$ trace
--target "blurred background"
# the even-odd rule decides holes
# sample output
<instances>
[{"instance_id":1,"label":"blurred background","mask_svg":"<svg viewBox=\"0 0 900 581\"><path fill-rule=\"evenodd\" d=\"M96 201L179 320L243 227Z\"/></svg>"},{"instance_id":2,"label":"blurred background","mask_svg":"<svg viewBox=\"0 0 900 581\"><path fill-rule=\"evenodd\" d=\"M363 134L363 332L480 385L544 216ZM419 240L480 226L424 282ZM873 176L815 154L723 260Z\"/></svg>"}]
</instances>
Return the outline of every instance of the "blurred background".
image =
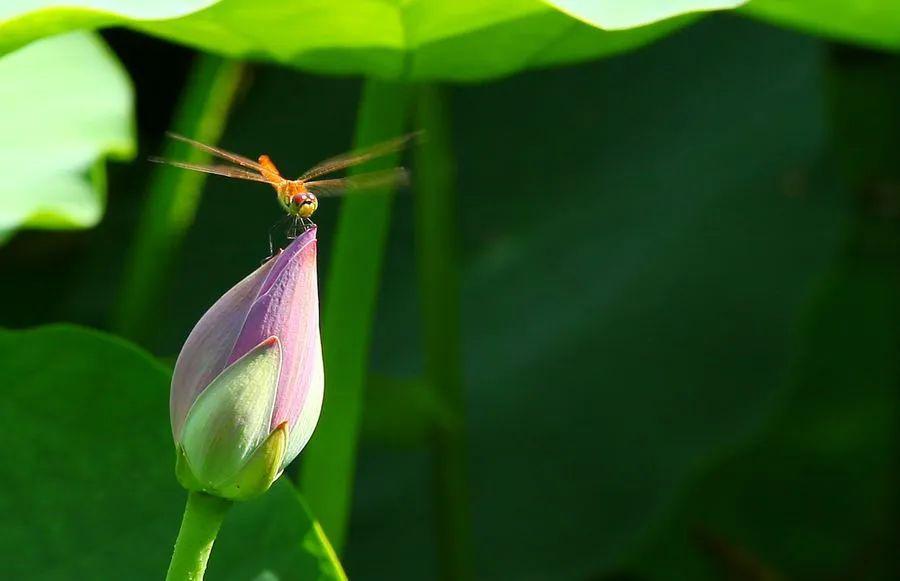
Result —
<instances>
[{"instance_id":1,"label":"blurred background","mask_svg":"<svg viewBox=\"0 0 900 581\"><path fill-rule=\"evenodd\" d=\"M349 515L340 561L353 579L799 579L898 579L898 452L900 229L900 60L888 51L822 38L726 13L705 17L640 48L601 59L439 87L451 194L444 228L452 253L422 256L418 198L431 195L419 180L421 157L414 151L402 161L412 170L413 186L395 197L376 295ZM22 229L0 246L0 324L4 329L3 383L20 381L28 329L64 322L125 336L169 368L193 324L219 296L268 256L268 232L283 214L269 191L257 184L210 177L149 306L149 320L130 328L115 322L157 169L145 159L161 153L199 58L194 50L130 30L109 28L101 33L133 85L136 149L131 160L109 162L103 218L86 230ZM352 147L364 80L254 62L241 71L218 144L251 157L267 152L286 174L295 175L321 159ZM67 579L74 543L52 540L79 528L77 511L98 512L82 494L79 508L27 496L61 474L50 465L40 478L18 476L5 506L53 504L56 517L4 523L0 552L20 578ZM322 309L326 309L342 201L323 200L317 215ZM175 535L182 499L167 464L158 470L173 501L160 510L161 555ZM435 395L429 370L433 349L450 354L459 391ZM421 284L422 262L447 260L448 283L436 300ZM431 299L450 317L449 344L428 341ZM32 549L37 569L17 569L20 543L48 542L49 554ZM17 394L3 414L8 426L22 410L41 417L38 404ZM158 425L137 437L164 450L169 446L164 407ZM85 396L67 410L76 415L116 403ZM110 474L131 461L115 454L96 472ZM67 348L57 343L39 362L52 367ZM326 320L326 409L331 382ZM305 453L288 476L300 482ZM116 394L132 386L110 378ZM446 504L462 520L447 524ZM448 477L439 465L460 462ZM3 134L10 150L21 136ZM139 481L143 468L122 470ZM295 578L272 565L275 578Z\"/></svg>"}]
</instances>

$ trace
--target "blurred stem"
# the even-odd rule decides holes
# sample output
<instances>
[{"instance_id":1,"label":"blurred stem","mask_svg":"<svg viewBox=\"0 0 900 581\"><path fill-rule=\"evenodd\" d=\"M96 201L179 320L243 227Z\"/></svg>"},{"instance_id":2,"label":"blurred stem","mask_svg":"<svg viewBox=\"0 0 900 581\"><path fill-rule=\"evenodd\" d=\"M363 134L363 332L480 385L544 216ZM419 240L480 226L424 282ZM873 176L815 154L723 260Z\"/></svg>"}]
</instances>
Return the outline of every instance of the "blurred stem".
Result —
<instances>
[{"instance_id":1,"label":"blurred stem","mask_svg":"<svg viewBox=\"0 0 900 581\"><path fill-rule=\"evenodd\" d=\"M322 328L327 387L324 406L317 430L303 456L299 486L336 551L340 553L344 545L350 510L364 385L367 376L374 312L390 219L392 195L365 195L343 200L334 239L323 303L324 307ZM407 117L407 87L401 84L370 80L364 85L356 127L355 146L362 146L397 136L404 131ZM387 156L358 169L364 171L396 164L396 156Z\"/></svg>"},{"instance_id":2,"label":"blurred stem","mask_svg":"<svg viewBox=\"0 0 900 581\"><path fill-rule=\"evenodd\" d=\"M853 388L871 390L884 383L895 390L900 380L895 362L900 344L900 319L897 299L900 295L900 106L900 59L893 55L832 44L827 63L828 99L832 147L843 175L855 194L856 211L845 253L840 266L846 288L863 288L865 295L858 291L859 303L842 310L853 313L854 321L866 320L865 315L874 311L866 328L870 340L863 344L867 360L858 355L851 362L865 372L851 375L857 383ZM841 578L897 578L900 573L900 557L892 541L900 532L900 495L896 494L900 467L900 457L892 459L891 481L885 483L881 529L875 537L865 543L852 561L850 570L842 572ZM844 333L853 326L848 324L840 330ZM900 400L895 394L894 409Z\"/></svg>"},{"instance_id":3,"label":"blurred stem","mask_svg":"<svg viewBox=\"0 0 900 581\"><path fill-rule=\"evenodd\" d=\"M173 555L166 577L166 581L199 581L203 579L209 556L220 527L231 502L220 498L197 492L190 492L188 498Z\"/></svg>"},{"instance_id":4,"label":"blurred stem","mask_svg":"<svg viewBox=\"0 0 900 581\"><path fill-rule=\"evenodd\" d=\"M171 267L197 211L206 175L159 164L151 173L148 191L126 268L118 304L111 327L119 334L139 342L146 342L155 324L159 303L168 283ZM223 131L242 77L243 64L207 54L197 56L180 101L172 126L173 131L207 143L217 143ZM163 157L196 163L204 163L209 156L183 143L168 139Z\"/></svg>"},{"instance_id":5,"label":"blurred stem","mask_svg":"<svg viewBox=\"0 0 900 581\"><path fill-rule=\"evenodd\" d=\"M433 85L420 88L417 97L417 124L426 134L423 144L416 151L416 242L421 300L423 313L425 372L426 381L436 389L457 422L433 426L432 441L434 457L434 484L440 569L443 580L471 579L469 493L464 416L464 397L462 380L459 295L460 291L457 250L456 198L454 194L454 163L444 95L439 87Z\"/></svg>"},{"instance_id":6,"label":"blurred stem","mask_svg":"<svg viewBox=\"0 0 900 581\"><path fill-rule=\"evenodd\" d=\"M848 247L852 261L877 263L886 272L895 271L900 257L900 107L900 60L893 56L849 47L833 46L829 56L827 93L830 118L831 144L841 173L853 191L856 213Z\"/></svg>"}]
</instances>

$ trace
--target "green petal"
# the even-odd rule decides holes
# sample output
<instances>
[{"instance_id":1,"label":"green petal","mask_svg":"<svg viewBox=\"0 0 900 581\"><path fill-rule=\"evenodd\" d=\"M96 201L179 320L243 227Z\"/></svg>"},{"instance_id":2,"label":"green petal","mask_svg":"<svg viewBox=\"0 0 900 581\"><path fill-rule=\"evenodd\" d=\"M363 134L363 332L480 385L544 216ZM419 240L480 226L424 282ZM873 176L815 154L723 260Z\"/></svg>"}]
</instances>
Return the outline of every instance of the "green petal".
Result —
<instances>
[{"instance_id":1,"label":"green petal","mask_svg":"<svg viewBox=\"0 0 900 581\"><path fill-rule=\"evenodd\" d=\"M266 491L282 473L281 466L287 444L287 421L278 426L255 452L240 472L214 492L218 496L233 500L245 500L259 495Z\"/></svg>"},{"instance_id":2,"label":"green petal","mask_svg":"<svg viewBox=\"0 0 900 581\"><path fill-rule=\"evenodd\" d=\"M184 450L182 446L176 444L176 466L175 470L177 479L182 487L190 491L203 491L203 486L194 475L185 456Z\"/></svg>"},{"instance_id":3,"label":"green petal","mask_svg":"<svg viewBox=\"0 0 900 581\"><path fill-rule=\"evenodd\" d=\"M281 346L277 339L271 338L264 341L226 369L204 390L188 412L180 441L193 476L207 489L215 489L240 472L251 456L268 437L281 365Z\"/></svg>"}]
</instances>

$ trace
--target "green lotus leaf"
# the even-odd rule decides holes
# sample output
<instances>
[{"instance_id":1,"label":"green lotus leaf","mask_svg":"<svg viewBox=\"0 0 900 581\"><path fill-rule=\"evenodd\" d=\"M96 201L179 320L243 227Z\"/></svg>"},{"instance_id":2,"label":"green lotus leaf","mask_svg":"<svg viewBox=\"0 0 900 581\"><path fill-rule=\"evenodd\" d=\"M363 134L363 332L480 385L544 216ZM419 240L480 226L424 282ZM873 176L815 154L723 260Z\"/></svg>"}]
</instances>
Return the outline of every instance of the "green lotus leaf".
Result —
<instances>
[{"instance_id":1,"label":"green lotus leaf","mask_svg":"<svg viewBox=\"0 0 900 581\"><path fill-rule=\"evenodd\" d=\"M807 32L882 49L900 50L900 2L892 0L753 0L740 9L743 13L784 26L799 29Z\"/></svg>"},{"instance_id":2,"label":"green lotus leaf","mask_svg":"<svg viewBox=\"0 0 900 581\"><path fill-rule=\"evenodd\" d=\"M558 8L574 17L606 30L626 29L644 25L682 14L735 8L746 3L749 0L633 0L629 2L608 2L593 0L544 0L549 4Z\"/></svg>"},{"instance_id":3,"label":"green lotus leaf","mask_svg":"<svg viewBox=\"0 0 900 581\"><path fill-rule=\"evenodd\" d=\"M21 49L0 60L0 170L0 237L22 227L45 228L80 228L94 226L102 215L105 199L105 178L104 157L126 158L133 155L133 96L129 79L115 58L98 37L88 33L74 33L43 40Z\"/></svg>"},{"instance_id":4,"label":"green lotus leaf","mask_svg":"<svg viewBox=\"0 0 900 581\"><path fill-rule=\"evenodd\" d=\"M44 580L61 579L160 579L169 561L186 496L175 477L176 454L167 415L170 372L142 350L111 335L63 324L22 331L0 330L0 384L5 402L0 408L0 421L13 436L0 450L0 479L5 489L0 501L0 557L4 578ZM209 563L209 579L248 580L268 575L284 581L339 581L347 579L322 530L294 488L284 478L258 499L238 504L228 513Z\"/></svg>"},{"instance_id":5,"label":"green lotus leaf","mask_svg":"<svg viewBox=\"0 0 900 581\"><path fill-rule=\"evenodd\" d=\"M160 19L177 18L213 4L218 0L155 0L151 2L137 0L7 0L0 4L0 55L40 38L78 29L87 29L149 19Z\"/></svg>"},{"instance_id":6,"label":"green lotus leaf","mask_svg":"<svg viewBox=\"0 0 900 581\"><path fill-rule=\"evenodd\" d=\"M524 69L549 66L615 54L648 43L686 24L690 19L676 19L632 30L604 31L581 22L540 0L415 0L401 3L376 0L347 0L337 3L309 0L282 2L276 0L166 1L152 8L138 6L136 1L109 0L81 2L78 8L52 7L34 0L0 8L0 54L46 35L77 28L119 25L129 27L197 48L234 57L271 61L321 73L356 74L395 79L477 80L511 74Z\"/></svg>"}]
</instances>

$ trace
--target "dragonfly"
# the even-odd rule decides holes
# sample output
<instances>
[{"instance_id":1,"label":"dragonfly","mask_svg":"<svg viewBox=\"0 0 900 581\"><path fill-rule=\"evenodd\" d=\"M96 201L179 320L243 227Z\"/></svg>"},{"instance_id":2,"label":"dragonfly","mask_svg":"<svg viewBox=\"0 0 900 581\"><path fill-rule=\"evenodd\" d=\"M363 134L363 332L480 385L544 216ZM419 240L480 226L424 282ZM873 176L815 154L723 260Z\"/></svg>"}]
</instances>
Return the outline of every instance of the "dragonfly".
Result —
<instances>
[{"instance_id":1,"label":"dragonfly","mask_svg":"<svg viewBox=\"0 0 900 581\"><path fill-rule=\"evenodd\" d=\"M198 164L153 157L149 161L166 164L184 169L238 179L267 183L275 189L278 201L289 216L306 229L313 225L311 217L317 210L319 197L331 197L404 185L408 183L409 177L406 168L398 167L343 177L320 179L331 174L401 150L420 133L411 133L361 149L335 156L320 162L294 180L283 177L269 156L263 153L256 160L173 133L166 133L169 137L188 144L229 163L214 165Z\"/></svg>"}]
</instances>

